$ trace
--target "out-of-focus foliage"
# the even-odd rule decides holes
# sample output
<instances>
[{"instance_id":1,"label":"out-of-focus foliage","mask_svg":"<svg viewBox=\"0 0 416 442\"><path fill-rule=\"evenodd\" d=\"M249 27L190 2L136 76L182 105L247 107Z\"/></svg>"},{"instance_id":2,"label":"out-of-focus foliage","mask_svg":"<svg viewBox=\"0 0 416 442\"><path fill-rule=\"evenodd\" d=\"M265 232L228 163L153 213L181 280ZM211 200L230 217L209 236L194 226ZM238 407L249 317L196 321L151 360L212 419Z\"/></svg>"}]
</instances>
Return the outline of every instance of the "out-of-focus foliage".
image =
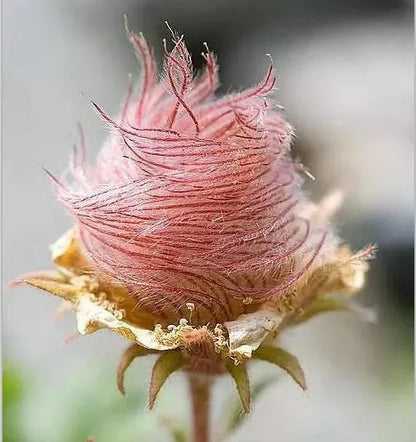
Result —
<instances>
[{"instance_id":1,"label":"out-of-focus foliage","mask_svg":"<svg viewBox=\"0 0 416 442\"><path fill-rule=\"evenodd\" d=\"M61 383L54 389L42 391L32 388L29 402L22 400L29 386L24 371L6 363L3 372L4 410L4 442L85 442L90 435L98 442L109 442L120 441L127 442L167 440L169 430L163 423L163 403L159 413L149 413L147 408L148 392L147 377L143 375L134 379L134 385L125 397L116 390L114 369L106 368L97 373L93 368L75 374Z\"/></svg>"},{"instance_id":2,"label":"out-of-focus foliage","mask_svg":"<svg viewBox=\"0 0 416 442\"><path fill-rule=\"evenodd\" d=\"M16 367L4 360L3 371L3 442L15 442L23 440L23 435L19 412L23 399L28 387L28 382L22 375L21 371Z\"/></svg>"}]
</instances>

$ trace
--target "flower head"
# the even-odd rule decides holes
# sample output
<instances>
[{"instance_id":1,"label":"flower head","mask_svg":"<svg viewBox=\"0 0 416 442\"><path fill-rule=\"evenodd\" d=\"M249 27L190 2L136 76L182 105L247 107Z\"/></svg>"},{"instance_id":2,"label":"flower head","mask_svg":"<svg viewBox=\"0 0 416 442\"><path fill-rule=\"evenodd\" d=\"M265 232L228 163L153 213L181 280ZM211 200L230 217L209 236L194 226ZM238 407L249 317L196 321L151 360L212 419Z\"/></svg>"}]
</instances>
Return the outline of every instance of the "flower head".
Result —
<instances>
[{"instance_id":1,"label":"flower head","mask_svg":"<svg viewBox=\"0 0 416 442\"><path fill-rule=\"evenodd\" d=\"M23 281L54 293L73 303L77 312L79 332L88 333L101 328L110 328L134 342L121 361L119 380L121 388L124 371L134 356L167 350L163 358L171 360L157 367L183 368L212 374L228 369L241 389L241 368L246 360L255 356L279 363L304 387L303 375L295 359L287 354L279 358L263 343L287 326L301 321L312 306L318 311L322 310L323 296L333 292L354 292L362 286L369 250L353 255L346 246L341 246L327 221L339 200L335 194L316 205L311 203L301 190L305 168L289 156L293 130L270 97L276 83L271 63L263 79L256 87L217 99L218 70L215 58L206 45L204 71L196 75L182 36L172 33L172 48L168 50L166 41L163 74L160 80L152 49L141 35L129 34L129 38L141 60L143 71L137 98L130 87L118 118L112 119L94 102L95 107L112 132L93 165L86 164L84 142L72 158L72 180L54 178L58 197L75 220L75 227L53 246L53 259L59 270L58 274L43 273L21 277ZM160 387L152 383L154 396ZM334 302L332 307L337 308L344 304Z\"/></svg>"}]
</instances>

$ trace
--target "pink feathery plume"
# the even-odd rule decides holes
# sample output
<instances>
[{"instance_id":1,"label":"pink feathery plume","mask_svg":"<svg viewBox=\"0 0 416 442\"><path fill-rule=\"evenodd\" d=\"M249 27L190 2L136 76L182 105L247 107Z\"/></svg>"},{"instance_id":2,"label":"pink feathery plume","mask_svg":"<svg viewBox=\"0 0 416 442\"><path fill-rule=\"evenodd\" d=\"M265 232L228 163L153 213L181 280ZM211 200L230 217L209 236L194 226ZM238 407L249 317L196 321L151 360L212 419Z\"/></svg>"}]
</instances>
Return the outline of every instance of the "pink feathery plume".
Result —
<instances>
[{"instance_id":1,"label":"pink feathery plume","mask_svg":"<svg viewBox=\"0 0 416 442\"><path fill-rule=\"evenodd\" d=\"M177 310L190 301L199 308L211 311L217 319L230 317L230 301L249 299L255 303L276 299L286 293L325 255L333 251L334 238L325 225L301 216L303 206L307 201L301 190L301 166L290 158L289 152L293 130L280 114L269 96L275 87L275 78L271 63L262 82L253 88L218 99L213 95L218 86L218 70L215 58L206 45L205 69L197 76L193 71L191 58L182 37L173 34L173 47L169 51L166 44L162 79L158 78L157 67L152 49L142 35L128 35L143 66L139 95L133 100L130 87L119 119L110 118L96 103L95 108L111 129L111 135L92 167L86 164L84 142L80 151L75 153L72 164L73 181L58 186L57 195L77 221L83 251L99 270L128 286L141 305L162 312L167 309Z\"/></svg>"}]
</instances>

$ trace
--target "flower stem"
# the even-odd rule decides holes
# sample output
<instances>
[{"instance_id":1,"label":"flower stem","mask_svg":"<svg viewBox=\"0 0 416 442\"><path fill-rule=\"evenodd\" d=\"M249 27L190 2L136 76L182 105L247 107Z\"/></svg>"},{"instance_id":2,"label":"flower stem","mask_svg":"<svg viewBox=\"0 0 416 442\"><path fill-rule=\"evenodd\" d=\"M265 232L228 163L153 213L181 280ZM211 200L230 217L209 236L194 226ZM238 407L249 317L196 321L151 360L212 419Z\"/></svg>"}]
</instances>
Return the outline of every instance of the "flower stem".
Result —
<instances>
[{"instance_id":1,"label":"flower stem","mask_svg":"<svg viewBox=\"0 0 416 442\"><path fill-rule=\"evenodd\" d=\"M212 378L206 375L201 374L189 373L188 377L192 404L193 428L193 442L209 442L209 427L210 399Z\"/></svg>"}]
</instances>

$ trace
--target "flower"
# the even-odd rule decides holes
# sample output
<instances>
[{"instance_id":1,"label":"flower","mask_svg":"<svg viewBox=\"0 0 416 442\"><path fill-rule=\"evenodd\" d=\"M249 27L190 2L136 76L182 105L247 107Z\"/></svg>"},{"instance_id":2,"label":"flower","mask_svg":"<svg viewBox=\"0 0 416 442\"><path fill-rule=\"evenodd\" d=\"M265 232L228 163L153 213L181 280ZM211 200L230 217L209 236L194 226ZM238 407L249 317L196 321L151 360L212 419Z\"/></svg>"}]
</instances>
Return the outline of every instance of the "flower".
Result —
<instances>
[{"instance_id":1,"label":"flower","mask_svg":"<svg viewBox=\"0 0 416 442\"><path fill-rule=\"evenodd\" d=\"M305 388L304 375L296 359L284 350L270 345L272 340L285 328L298 323L321 311L351 308L343 298L328 298L331 293L354 293L362 287L372 247L354 254L334 234L328 221L340 201L340 193L331 194L319 204L311 203L301 190L305 168L289 156L293 131L269 96L276 83L271 63L263 80L252 89L220 98L214 96L218 83L218 70L214 55L207 49L203 54L206 64L202 74L194 75L191 59L183 39L172 32L173 47L169 52L166 42L162 80L158 79L156 63L152 50L142 35L127 32L144 69L137 98L130 86L118 119L111 118L97 104L93 104L110 129L110 136L93 165L87 165L83 138L71 161L72 179L59 179L50 174L56 185L57 198L67 208L76 225L52 246L52 256L58 272L40 272L22 276L19 280L59 296L75 307L80 334L87 334L103 328L109 328L133 342L120 361L117 384L123 393L124 372L134 357L161 352L153 370L150 394L151 407L165 379L177 369L209 374L229 372L235 380L245 411L250 410L246 364L253 357L278 364L290 374L301 387Z\"/></svg>"}]
</instances>

